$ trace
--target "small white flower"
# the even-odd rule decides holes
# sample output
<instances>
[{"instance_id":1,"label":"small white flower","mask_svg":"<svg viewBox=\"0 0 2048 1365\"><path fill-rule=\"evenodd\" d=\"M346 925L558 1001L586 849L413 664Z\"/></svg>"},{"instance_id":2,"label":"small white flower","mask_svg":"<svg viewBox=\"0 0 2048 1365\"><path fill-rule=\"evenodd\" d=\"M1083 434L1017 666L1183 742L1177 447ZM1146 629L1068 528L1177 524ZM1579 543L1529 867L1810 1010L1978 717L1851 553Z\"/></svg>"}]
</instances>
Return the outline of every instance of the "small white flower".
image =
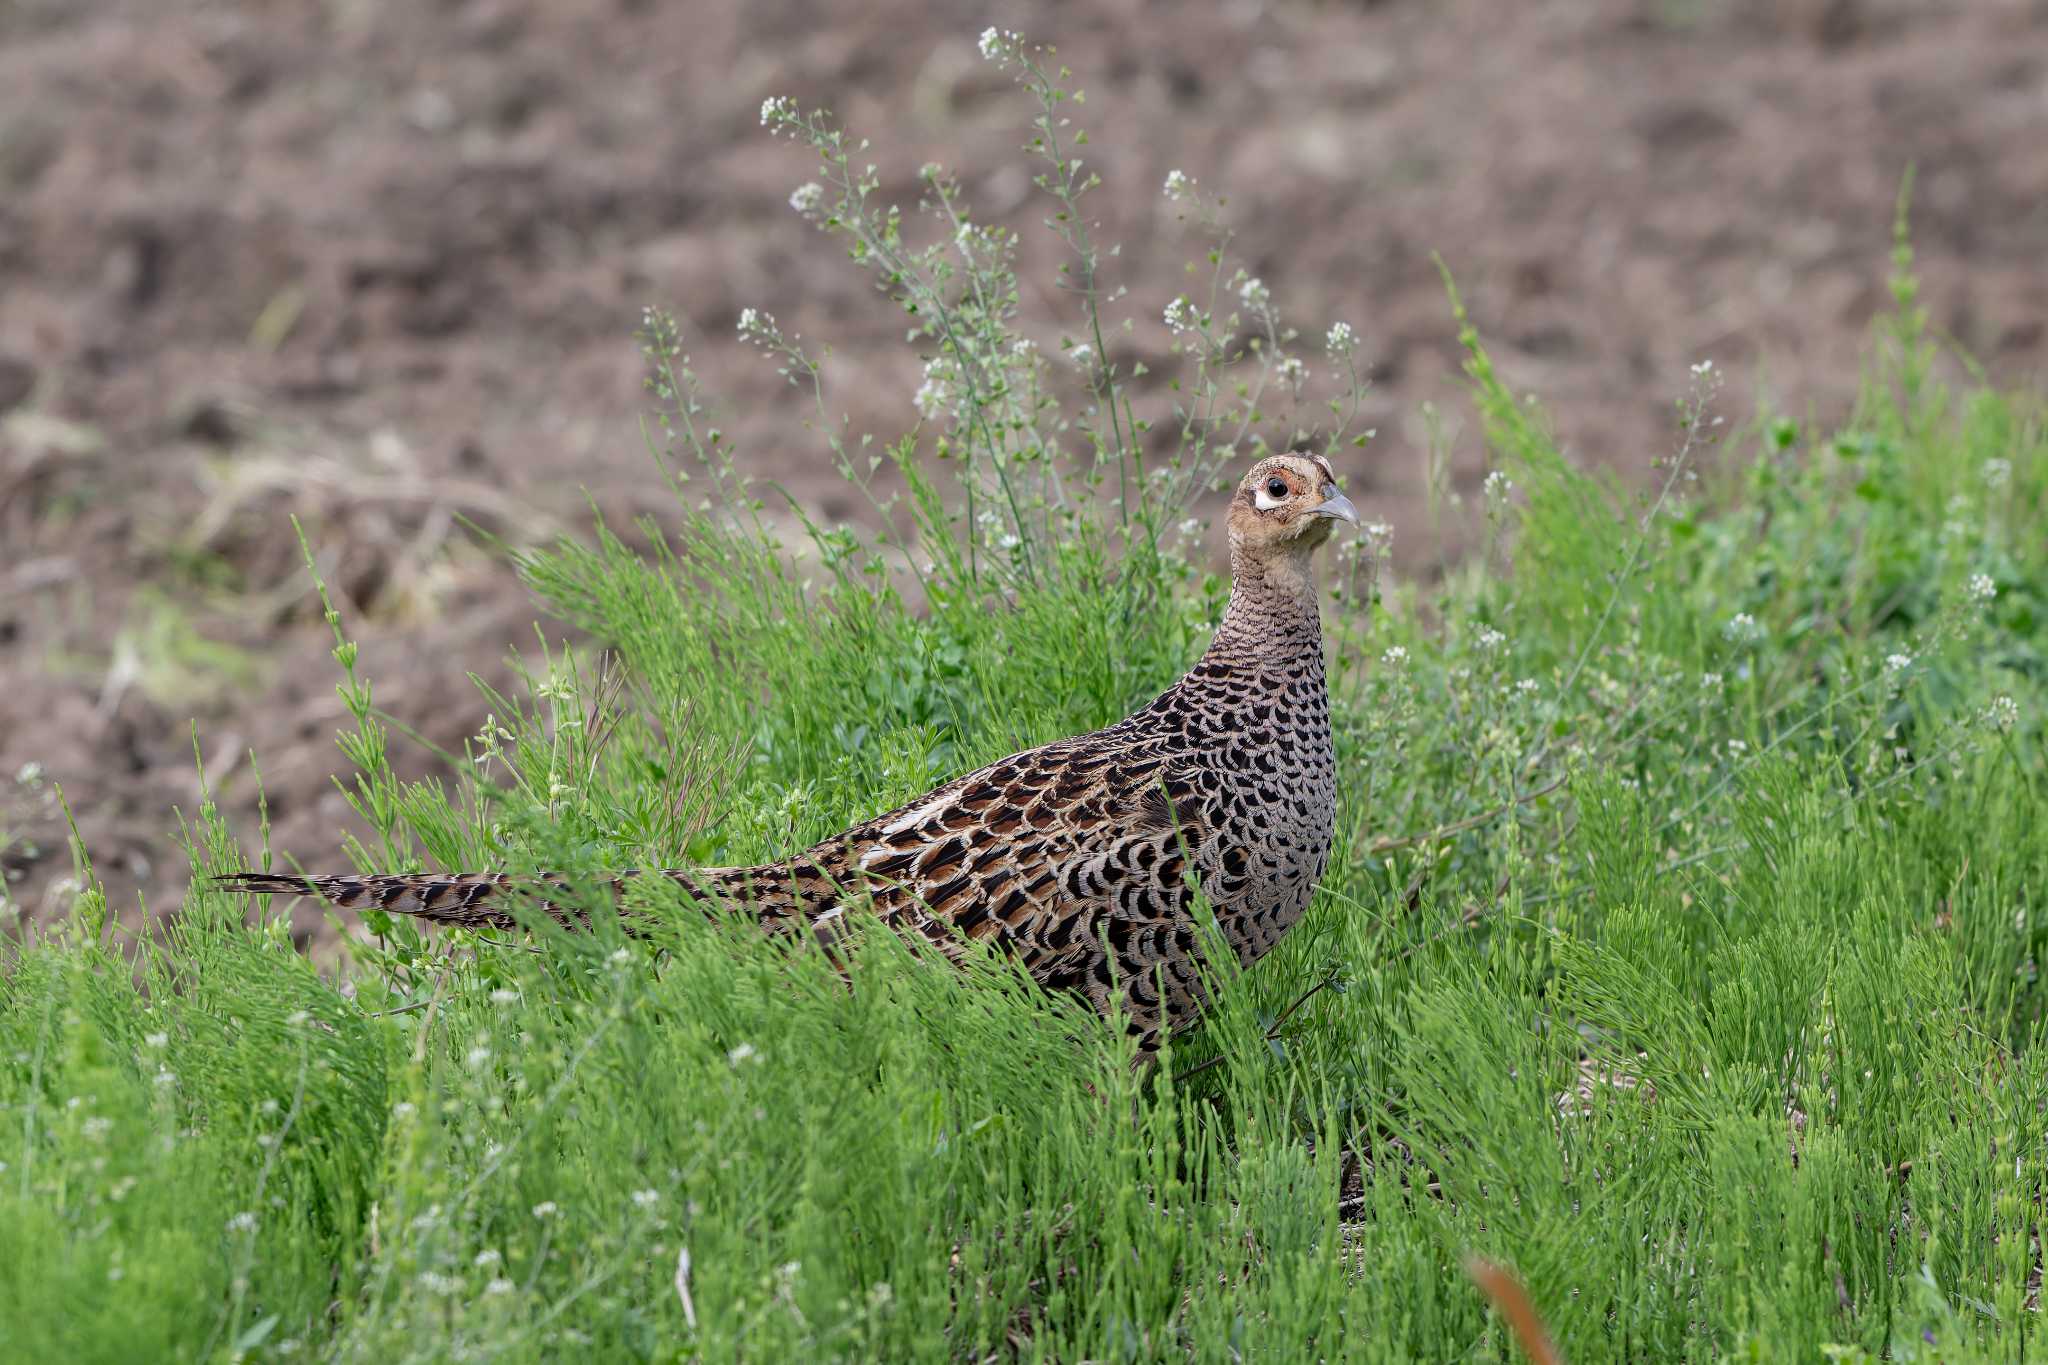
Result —
<instances>
[{"instance_id":1,"label":"small white flower","mask_svg":"<svg viewBox=\"0 0 2048 1365\"><path fill-rule=\"evenodd\" d=\"M1394 531L1390 524L1383 521L1375 521L1365 525L1362 529L1362 535L1369 549L1375 554L1383 554L1391 548Z\"/></svg>"},{"instance_id":2,"label":"small white flower","mask_svg":"<svg viewBox=\"0 0 2048 1365\"><path fill-rule=\"evenodd\" d=\"M512 1293L516 1287L510 1279L499 1277L490 1280L485 1287L485 1295L493 1297L500 1296Z\"/></svg>"},{"instance_id":3,"label":"small white flower","mask_svg":"<svg viewBox=\"0 0 2048 1365\"><path fill-rule=\"evenodd\" d=\"M243 1211L234 1215L226 1222L225 1230L231 1233L253 1231L258 1225L257 1215L251 1211Z\"/></svg>"},{"instance_id":4,"label":"small white flower","mask_svg":"<svg viewBox=\"0 0 2048 1365\"><path fill-rule=\"evenodd\" d=\"M1763 638L1763 631L1752 615L1745 612L1734 615L1723 627L1723 636L1731 642L1741 644L1757 642Z\"/></svg>"},{"instance_id":5,"label":"small white flower","mask_svg":"<svg viewBox=\"0 0 2048 1365\"><path fill-rule=\"evenodd\" d=\"M1070 346L1066 352L1067 357L1076 367L1086 369L1092 367L1095 361L1095 352L1090 344L1083 342Z\"/></svg>"},{"instance_id":6,"label":"small white flower","mask_svg":"<svg viewBox=\"0 0 2048 1365\"><path fill-rule=\"evenodd\" d=\"M1887 656L1884 662L1885 669L1888 673L1895 674L1902 672L1911 666L1913 660L1911 656L1907 654L1895 652Z\"/></svg>"},{"instance_id":7,"label":"small white flower","mask_svg":"<svg viewBox=\"0 0 2048 1365\"><path fill-rule=\"evenodd\" d=\"M1303 362L1297 357L1289 356L1279 360L1276 366L1276 374L1280 381L1296 388L1305 383L1309 376L1309 371Z\"/></svg>"},{"instance_id":8,"label":"small white flower","mask_svg":"<svg viewBox=\"0 0 2048 1365\"><path fill-rule=\"evenodd\" d=\"M111 1130L113 1126L112 1120L102 1117L93 1117L84 1121L82 1128L83 1135L94 1142L102 1141Z\"/></svg>"},{"instance_id":9,"label":"small white flower","mask_svg":"<svg viewBox=\"0 0 2048 1365\"><path fill-rule=\"evenodd\" d=\"M1990 728L2001 733L2008 733L2016 726L2018 719L2018 705L2010 695L2001 694L1994 697L1987 706L1983 715L1983 722Z\"/></svg>"},{"instance_id":10,"label":"small white flower","mask_svg":"<svg viewBox=\"0 0 2048 1365\"><path fill-rule=\"evenodd\" d=\"M1500 649L1505 645L1506 639L1504 633L1489 626L1482 626L1476 637L1477 646L1481 649L1489 652Z\"/></svg>"},{"instance_id":11,"label":"small white flower","mask_svg":"<svg viewBox=\"0 0 2048 1365\"><path fill-rule=\"evenodd\" d=\"M1336 321L1329 327L1326 337L1326 349L1330 355L1341 358L1351 355L1356 350L1356 337L1352 326L1345 321Z\"/></svg>"},{"instance_id":12,"label":"small white flower","mask_svg":"<svg viewBox=\"0 0 2048 1365\"><path fill-rule=\"evenodd\" d=\"M1164 323L1171 331L1178 332L1192 329L1197 325L1194 310L1185 296L1178 296L1165 308L1163 317Z\"/></svg>"},{"instance_id":13,"label":"small white flower","mask_svg":"<svg viewBox=\"0 0 2048 1365\"><path fill-rule=\"evenodd\" d=\"M816 215L822 208L825 196L824 188L816 182L808 182L797 187L791 194L788 201L792 209L806 218Z\"/></svg>"},{"instance_id":14,"label":"small white flower","mask_svg":"<svg viewBox=\"0 0 2048 1365\"><path fill-rule=\"evenodd\" d=\"M45 767L39 762L32 760L24 763L18 770L15 779L17 784L33 788L41 785L45 774Z\"/></svg>"},{"instance_id":15,"label":"small white flower","mask_svg":"<svg viewBox=\"0 0 2048 1365\"><path fill-rule=\"evenodd\" d=\"M1986 461L1982 468L1982 478L1987 488L1995 492L2005 490L2010 484L2012 473L2012 464L2008 459L1995 458Z\"/></svg>"},{"instance_id":16,"label":"small white flower","mask_svg":"<svg viewBox=\"0 0 2048 1365\"><path fill-rule=\"evenodd\" d=\"M1237 289L1241 300L1248 308L1261 309L1270 304L1271 292L1258 277L1247 277Z\"/></svg>"},{"instance_id":17,"label":"small white flower","mask_svg":"<svg viewBox=\"0 0 2048 1365\"><path fill-rule=\"evenodd\" d=\"M1195 180L1178 169L1170 170L1165 179L1163 189L1164 195L1172 201L1192 196L1196 184Z\"/></svg>"},{"instance_id":18,"label":"small white flower","mask_svg":"<svg viewBox=\"0 0 2048 1365\"><path fill-rule=\"evenodd\" d=\"M1691 365L1691 373L1697 379L1704 379L1710 376L1714 370L1714 362L1710 359L1706 359Z\"/></svg>"},{"instance_id":19,"label":"small white flower","mask_svg":"<svg viewBox=\"0 0 2048 1365\"><path fill-rule=\"evenodd\" d=\"M1404 665L1408 658L1408 652L1404 646L1395 645L1388 648L1382 655L1382 663L1390 667L1399 667Z\"/></svg>"},{"instance_id":20,"label":"small white flower","mask_svg":"<svg viewBox=\"0 0 2048 1365\"><path fill-rule=\"evenodd\" d=\"M473 1267L483 1269L498 1265L502 1259L501 1253L495 1249L486 1249L477 1253L473 1261Z\"/></svg>"},{"instance_id":21,"label":"small white flower","mask_svg":"<svg viewBox=\"0 0 2048 1365\"><path fill-rule=\"evenodd\" d=\"M160 1068L152 1079L154 1085L160 1088L168 1087L176 1084L177 1078L176 1073L166 1068Z\"/></svg>"},{"instance_id":22,"label":"small white flower","mask_svg":"<svg viewBox=\"0 0 2048 1365\"><path fill-rule=\"evenodd\" d=\"M913 405L925 420L937 420L945 414L949 400L948 388L942 380L928 376L913 396Z\"/></svg>"},{"instance_id":23,"label":"small white flower","mask_svg":"<svg viewBox=\"0 0 2048 1365\"><path fill-rule=\"evenodd\" d=\"M1996 596L1997 590L1995 582L1988 574L1978 573L1972 575L1967 584L1967 593L1972 600L1980 602L1988 602Z\"/></svg>"},{"instance_id":24,"label":"small white flower","mask_svg":"<svg viewBox=\"0 0 2048 1365\"><path fill-rule=\"evenodd\" d=\"M451 1295L459 1291L462 1286L458 1278L433 1271L424 1271L418 1277L418 1283L422 1289L431 1294Z\"/></svg>"},{"instance_id":25,"label":"small white flower","mask_svg":"<svg viewBox=\"0 0 2048 1365\"><path fill-rule=\"evenodd\" d=\"M1482 490L1484 497L1490 502L1496 502L1505 499L1512 490L1513 484L1503 471L1496 469L1487 474Z\"/></svg>"},{"instance_id":26,"label":"small white flower","mask_svg":"<svg viewBox=\"0 0 2048 1365\"><path fill-rule=\"evenodd\" d=\"M491 991L489 998L493 1004L501 1007L508 1006L517 1002L519 998L518 992L509 988L500 987Z\"/></svg>"},{"instance_id":27,"label":"small white flower","mask_svg":"<svg viewBox=\"0 0 2048 1365\"><path fill-rule=\"evenodd\" d=\"M636 1191L630 1197L637 1208L648 1209L653 1207L660 1201L660 1195L656 1190L649 1188Z\"/></svg>"},{"instance_id":28,"label":"small white flower","mask_svg":"<svg viewBox=\"0 0 2048 1365\"><path fill-rule=\"evenodd\" d=\"M622 946L609 955L608 962L614 966L625 966L631 959L631 951Z\"/></svg>"},{"instance_id":29,"label":"small white flower","mask_svg":"<svg viewBox=\"0 0 2048 1365\"><path fill-rule=\"evenodd\" d=\"M1202 534L1203 526L1200 520L1196 518L1187 518L1177 525L1176 530L1180 538L1191 540L1197 538Z\"/></svg>"},{"instance_id":30,"label":"small white flower","mask_svg":"<svg viewBox=\"0 0 2048 1365\"><path fill-rule=\"evenodd\" d=\"M533 1207L532 1212L535 1219L544 1220L553 1217L558 1213L558 1206L553 1200L539 1202Z\"/></svg>"},{"instance_id":31,"label":"small white flower","mask_svg":"<svg viewBox=\"0 0 2048 1365\"><path fill-rule=\"evenodd\" d=\"M1036 343L1028 338L1018 338L1011 345L1012 354L1018 357L1029 357L1035 354L1037 349Z\"/></svg>"},{"instance_id":32,"label":"small white flower","mask_svg":"<svg viewBox=\"0 0 2048 1365\"><path fill-rule=\"evenodd\" d=\"M773 128L780 123L792 121L798 119L798 109L794 100L785 94L765 98L761 106L760 119L762 125Z\"/></svg>"},{"instance_id":33,"label":"small white flower","mask_svg":"<svg viewBox=\"0 0 2048 1365\"><path fill-rule=\"evenodd\" d=\"M1540 684L1533 678L1524 677L1515 683L1515 690L1525 696L1532 696L1540 690Z\"/></svg>"},{"instance_id":34,"label":"small white flower","mask_svg":"<svg viewBox=\"0 0 2048 1365\"><path fill-rule=\"evenodd\" d=\"M492 1055L490 1047L480 1045L471 1049L466 1056L466 1063L472 1069L479 1069L490 1061Z\"/></svg>"},{"instance_id":35,"label":"small white flower","mask_svg":"<svg viewBox=\"0 0 2048 1365\"><path fill-rule=\"evenodd\" d=\"M394 1119L401 1121L411 1118L417 1112L415 1104L409 1101L402 1101L395 1104L392 1111Z\"/></svg>"},{"instance_id":36,"label":"small white flower","mask_svg":"<svg viewBox=\"0 0 2048 1365\"><path fill-rule=\"evenodd\" d=\"M1729 739L1726 746L1728 751L1731 755L1740 756L1746 752L1748 747L1745 741L1738 739Z\"/></svg>"},{"instance_id":37,"label":"small white flower","mask_svg":"<svg viewBox=\"0 0 2048 1365\"><path fill-rule=\"evenodd\" d=\"M1714 690L1720 688L1724 682L1721 674L1717 672L1706 672L1701 675L1700 686L1705 690Z\"/></svg>"},{"instance_id":38,"label":"small white flower","mask_svg":"<svg viewBox=\"0 0 2048 1365\"><path fill-rule=\"evenodd\" d=\"M1018 33L1001 30L992 26L983 31L979 40L979 49L983 58L1000 66L1005 65L1021 43Z\"/></svg>"},{"instance_id":39,"label":"small white flower","mask_svg":"<svg viewBox=\"0 0 2048 1365\"><path fill-rule=\"evenodd\" d=\"M167 1032L153 1032L145 1035L143 1040L146 1047L160 1050L167 1046L169 1039Z\"/></svg>"}]
</instances>

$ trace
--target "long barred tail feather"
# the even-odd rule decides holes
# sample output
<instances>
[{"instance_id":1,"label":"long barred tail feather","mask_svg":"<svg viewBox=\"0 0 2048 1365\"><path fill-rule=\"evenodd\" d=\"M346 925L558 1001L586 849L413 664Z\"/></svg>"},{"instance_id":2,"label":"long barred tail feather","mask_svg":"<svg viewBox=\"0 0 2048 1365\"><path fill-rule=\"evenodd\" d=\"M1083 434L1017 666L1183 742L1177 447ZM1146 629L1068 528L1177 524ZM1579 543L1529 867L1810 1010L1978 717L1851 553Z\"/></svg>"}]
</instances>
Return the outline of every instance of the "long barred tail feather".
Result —
<instances>
[{"instance_id":1,"label":"long barred tail feather","mask_svg":"<svg viewBox=\"0 0 2048 1365\"><path fill-rule=\"evenodd\" d=\"M523 895L536 896L536 906L568 928L586 928L585 916L558 903L552 896L570 889L569 879L541 874L525 876L504 873L344 875L297 875L261 872L246 872L215 877L215 885L246 894L291 894L316 897L348 911L380 910L449 925L515 928L519 924L510 907ZM611 883L615 900L623 892L624 878L614 878Z\"/></svg>"}]
</instances>

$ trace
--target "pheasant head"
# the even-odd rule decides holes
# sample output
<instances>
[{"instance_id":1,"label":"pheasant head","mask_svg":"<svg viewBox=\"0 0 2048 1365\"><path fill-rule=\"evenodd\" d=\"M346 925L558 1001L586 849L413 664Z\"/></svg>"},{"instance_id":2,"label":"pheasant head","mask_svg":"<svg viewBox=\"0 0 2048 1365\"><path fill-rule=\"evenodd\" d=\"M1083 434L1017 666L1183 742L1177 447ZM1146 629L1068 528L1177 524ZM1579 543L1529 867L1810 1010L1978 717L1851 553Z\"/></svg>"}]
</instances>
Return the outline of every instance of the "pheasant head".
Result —
<instances>
[{"instance_id":1,"label":"pheasant head","mask_svg":"<svg viewBox=\"0 0 2048 1365\"><path fill-rule=\"evenodd\" d=\"M1292 453L1273 456L1258 462L1245 476L1232 499L1227 517L1233 560L1243 556L1258 560L1306 555L1327 539L1336 521L1359 522L1355 507L1336 487L1334 471L1324 456Z\"/></svg>"},{"instance_id":2,"label":"pheasant head","mask_svg":"<svg viewBox=\"0 0 2048 1365\"><path fill-rule=\"evenodd\" d=\"M1246 475L1231 500L1227 514L1233 582L1232 615L1266 620L1268 630L1283 621L1312 622L1316 614L1313 551L1327 540L1337 521L1359 522L1355 507L1336 487L1331 465L1323 456L1289 453L1261 459Z\"/></svg>"}]
</instances>

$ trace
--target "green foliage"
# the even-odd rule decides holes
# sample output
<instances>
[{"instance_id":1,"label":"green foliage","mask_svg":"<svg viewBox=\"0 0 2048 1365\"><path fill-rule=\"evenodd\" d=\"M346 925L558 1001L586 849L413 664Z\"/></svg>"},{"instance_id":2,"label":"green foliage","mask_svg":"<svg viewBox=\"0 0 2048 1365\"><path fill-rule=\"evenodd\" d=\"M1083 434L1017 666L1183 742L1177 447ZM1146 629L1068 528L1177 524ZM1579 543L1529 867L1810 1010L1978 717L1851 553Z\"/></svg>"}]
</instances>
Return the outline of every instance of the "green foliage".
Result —
<instances>
[{"instance_id":1,"label":"green foliage","mask_svg":"<svg viewBox=\"0 0 2048 1365\"><path fill-rule=\"evenodd\" d=\"M1149 1076L1133 1076L1124 1037L995 959L940 972L880 931L863 934L845 983L825 960L641 887L653 940L625 940L601 903L588 935L535 926L531 945L372 918L334 981L198 879L167 941L132 960L108 949L88 863L78 915L0 973L0 1359L414 1359L1510 1359L1515 1347L1458 1266L1472 1252L1515 1266L1570 1359L2013 1359L2032 1345L2044 1151L2043 662L2048 436L2037 400L1941 386L1902 248L1889 323L1849 425L1828 439L1770 419L1699 483L1711 419L1711 368L1696 371L1658 487L1640 503L1570 464L1464 328L1473 389L1501 475L1485 506L1502 552L1424 595L1347 561L1331 615L1343 806L1334 863L1309 919ZM549 609L602 644L601 658L546 647L439 782L401 783L357 653L334 614L351 797L371 834L358 865L562 868L749 862L783 854L1003 751L1114 720L1193 659L1224 590L1192 568L1175 526L1216 470L1298 430L1260 408L1293 340L1258 282L1228 273L1219 232L1208 301L1179 300L1186 376L1163 414L1140 413L1079 211L1077 92L1007 34L983 41L1038 94L1053 225L1074 250L1087 365L1060 377L1016 347L1007 236L972 224L950 179L928 177L939 242L919 248L835 124L772 102L766 120L817 150L831 188L798 197L907 314L930 369L930 426L874 457L825 426L830 453L896 531L873 542L770 510L706 423L671 321L651 313L644 337L675 521L534 553L520 567ZM189 850L200 877L245 859L207 808ZM822 368L760 316L747 333L810 390ZM1214 226L1185 176L1168 189Z\"/></svg>"}]
</instances>

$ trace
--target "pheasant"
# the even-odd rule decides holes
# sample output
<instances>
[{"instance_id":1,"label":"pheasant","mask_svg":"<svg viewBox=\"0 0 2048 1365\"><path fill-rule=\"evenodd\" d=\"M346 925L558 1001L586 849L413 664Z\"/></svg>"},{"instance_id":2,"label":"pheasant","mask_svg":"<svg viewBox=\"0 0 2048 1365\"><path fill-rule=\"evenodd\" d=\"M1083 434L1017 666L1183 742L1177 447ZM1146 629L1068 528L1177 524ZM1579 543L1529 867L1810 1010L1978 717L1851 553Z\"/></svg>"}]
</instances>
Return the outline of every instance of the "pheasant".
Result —
<instances>
[{"instance_id":1,"label":"pheasant","mask_svg":"<svg viewBox=\"0 0 2048 1365\"><path fill-rule=\"evenodd\" d=\"M808 933L829 950L845 938L848 913L871 913L914 945L958 961L967 940L982 940L1017 956L1042 988L1077 993L1106 1015L1118 990L1143 1057L1198 1018L1206 1003L1194 897L1205 896L1226 941L1246 967L1258 960L1298 921L1326 867L1333 836L1336 787L1313 556L1338 521L1358 522L1325 458L1283 453L1257 462L1234 492L1227 513L1233 583L1227 610L1201 660L1158 698L1114 726L1005 757L776 864L624 874L670 878L695 900L744 908L771 933ZM525 894L564 888L564 879L506 874L296 875L248 872L221 879L240 892L309 894L345 909L377 909L455 925L515 926L511 909Z\"/></svg>"}]
</instances>

